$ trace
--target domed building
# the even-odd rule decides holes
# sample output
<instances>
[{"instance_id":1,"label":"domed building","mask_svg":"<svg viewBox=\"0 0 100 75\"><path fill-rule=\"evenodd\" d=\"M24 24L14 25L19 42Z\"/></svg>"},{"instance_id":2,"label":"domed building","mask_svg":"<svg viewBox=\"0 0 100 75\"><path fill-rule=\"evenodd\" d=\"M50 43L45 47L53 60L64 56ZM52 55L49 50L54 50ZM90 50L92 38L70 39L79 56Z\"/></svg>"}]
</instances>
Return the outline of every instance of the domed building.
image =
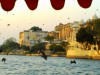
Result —
<instances>
[{"instance_id":1,"label":"domed building","mask_svg":"<svg viewBox=\"0 0 100 75\"><path fill-rule=\"evenodd\" d=\"M95 15L93 15L92 20L98 19L98 17L95 13Z\"/></svg>"},{"instance_id":2,"label":"domed building","mask_svg":"<svg viewBox=\"0 0 100 75\"><path fill-rule=\"evenodd\" d=\"M93 16L91 22L92 20L92 24L95 24L96 20L100 19L99 18L96 14L94 15Z\"/></svg>"},{"instance_id":3,"label":"domed building","mask_svg":"<svg viewBox=\"0 0 100 75\"><path fill-rule=\"evenodd\" d=\"M62 23L58 23L60 24L55 27L55 31L60 31L64 25Z\"/></svg>"},{"instance_id":4,"label":"domed building","mask_svg":"<svg viewBox=\"0 0 100 75\"><path fill-rule=\"evenodd\" d=\"M91 19L89 19L86 21L86 25L93 25L93 23Z\"/></svg>"},{"instance_id":5,"label":"domed building","mask_svg":"<svg viewBox=\"0 0 100 75\"><path fill-rule=\"evenodd\" d=\"M86 23L85 23L83 19L79 22L79 27L81 27L85 26Z\"/></svg>"}]
</instances>

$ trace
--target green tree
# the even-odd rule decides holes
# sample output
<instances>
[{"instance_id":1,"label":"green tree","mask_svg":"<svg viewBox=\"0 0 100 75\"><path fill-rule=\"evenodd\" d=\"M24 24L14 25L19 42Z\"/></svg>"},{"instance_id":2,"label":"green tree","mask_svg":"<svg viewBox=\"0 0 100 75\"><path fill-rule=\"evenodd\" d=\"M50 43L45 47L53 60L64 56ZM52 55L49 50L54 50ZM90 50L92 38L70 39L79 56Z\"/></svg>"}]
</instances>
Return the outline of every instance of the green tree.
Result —
<instances>
[{"instance_id":1,"label":"green tree","mask_svg":"<svg viewBox=\"0 0 100 75\"><path fill-rule=\"evenodd\" d=\"M61 45L52 44L50 47L50 51L53 53L60 52L65 52L65 48Z\"/></svg>"},{"instance_id":2,"label":"green tree","mask_svg":"<svg viewBox=\"0 0 100 75\"><path fill-rule=\"evenodd\" d=\"M76 41L82 43L85 49L86 48L88 47L88 44L94 44L94 37L92 33L93 32L92 29L91 29L87 27L88 28L80 28L77 34L76 35Z\"/></svg>"},{"instance_id":3,"label":"green tree","mask_svg":"<svg viewBox=\"0 0 100 75\"><path fill-rule=\"evenodd\" d=\"M64 48L68 48L66 47L70 44L67 42L63 41L59 43L61 44L60 45L64 47Z\"/></svg>"},{"instance_id":4,"label":"green tree","mask_svg":"<svg viewBox=\"0 0 100 75\"><path fill-rule=\"evenodd\" d=\"M35 45L31 47L30 52L31 53L38 53L39 50L44 50L44 52L46 48L45 47L45 43L37 43L39 44L35 44Z\"/></svg>"},{"instance_id":5,"label":"green tree","mask_svg":"<svg viewBox=\"0 0 100 75\"><path fill-rule=\"evenodd\" d=\"M0 46L0 52L3 52L2 46Z\"/></svg>"},{"instance_id":6,"label":"green tree","mask_svg":"<svg viewBox=\"0 0 100 75\"><path fill-rule=\"evenodd\" d=\"M65 50L67 53L69 42L62 41L61 43L60 41L60 44Z\"/></svg>"},{"instance_id":7,"label":"green tree","mask_svg":"<svg viewBox=\"0 0 100 75\"><path fill-rule=\"evenodd\" d=\"M38 52L36 48L34 47L36 46L32 46L30 50L29 51L30 55L32 53L37 53Z\"/></svg>"},{"instance_id":8,"label":"green tree","mask_svg":"<svg viewBox=\"0 0 100 75\"><path fill-rule=\"evenodd\" d=\"M42 31L42 29L36 26L32 27L31 26L31 30L36 31Z\"/></svg>"},{"instance_id":9,"label":"green tree","mask_svg":"<svg viewBox=\"0 0 100 75\"><path fill-rule=\"evenodd\" d=\"M24 51L29 51L30 49L30 47L25 45L22 45L21 48L22 49L26 50Z\"/></svg>"},{"instance_id":10,"label":"green tree","mask_svg":"<svg viewBox=\"0 0 100 75\"><path fill-rule=\"evenodd\" d=\"M65 52L65 48L62 48L64 47L60 45L56 45L54 49L55 52Z\"/></svg>"},{"instance_id":11,"label":"green tree","mask_svg":"<svg viewBox=\"0 0 100 75\"><path fill-rule=\"evenodd\" d=\"M54 52L54 48L56 47L56 44L51 44L49 48L51 52Z\"/></svg>"},{"instance_id":12,"label":"green tree","mask_svg":"<svg viewBox=\"0 0 100 75\"><path fill-rule=\"evenodd\" d=\"M46 48L45 47L45 43L39 43L35 45L34 45L37 50L45 50Z\"/></svg>"},{"instance_id":13,"label":"green tree","mask_svg":"<svg viewBox=\"0 0 100 75\"><path fill-rule=\"evenodd\" d=\"M13 51L15 49L19 49L20 47L20 45L16 42L15 38L8 38L8 39L4 41L3 45L1 45L1 47L5 53L6 52L8 55L9 53L9 52Z\"/></svg>"},{"instance_id":14,"label":"green tree","mask_svg":"<svg viewBox=\"0 0 100 75\"><path fill-rule=\"evenodd\" d=\"M54 41L54 37L52 36L47 35L45 38L45 40L49 41L51 41L49 42Z\"/></svg>"},{"instance_id":15,"label":"green tree","mask_svg":"<svg viewBox=\"0 0 100 75\"><path fill-rule=\"evenodd\" d=\"M98 49L100 49L100 19L96 19L94 20L93 21L93 25L94 37L96 42L98 46Z\"/></svg>"}]
</instances>

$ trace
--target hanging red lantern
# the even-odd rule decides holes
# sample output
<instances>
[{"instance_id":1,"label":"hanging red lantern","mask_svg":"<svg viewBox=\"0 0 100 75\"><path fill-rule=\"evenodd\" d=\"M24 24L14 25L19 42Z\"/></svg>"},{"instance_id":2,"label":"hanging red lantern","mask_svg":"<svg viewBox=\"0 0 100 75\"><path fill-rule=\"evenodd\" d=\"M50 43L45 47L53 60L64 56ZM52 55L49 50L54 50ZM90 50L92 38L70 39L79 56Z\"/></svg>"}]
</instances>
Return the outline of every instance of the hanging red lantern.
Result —
<instances>
[{"instance_id":1,"label":"hanging red lantern","mask_svg":"<svg viewBox=\"0 0 100 75\"><path fill-rule=\"evenodd\" d=\"M77 0L79 5L83 8L89 8L91 6L92 2L92 0Z\"/></svg>"},{"instance_id":2,"label":"hanging red lantern","mask_svg":"<svg viewBox=\"0 0 100 75\"><path fill-rule=\"evenodd\" d=\"M52 7L56 10L59 10L63 8L65 3L65 0L50 0L51 2Z\"/></svg>"},{"instance_id":3,"label":"hanging red lantern","mask_svg":"<svg viewBox=\"0 0 100 75\"><path fill-rule=\"evenodd\" d=\"M2 9L6 11L10 11L14 8L15 2L17 0L0 0L1 4L1 7L4 8Z\"/></svg>"},{"instance_id":4,"label":"hanging red lantern","mask_svg":"<svg viewBox=\"0 0 100 75\"><path fill-rule=\"evenodd\" d=\"M25 1L27 5L30 10L35 10L36 9L38 4L38 0L25 0Z\"/></svg>"}]
</instances>

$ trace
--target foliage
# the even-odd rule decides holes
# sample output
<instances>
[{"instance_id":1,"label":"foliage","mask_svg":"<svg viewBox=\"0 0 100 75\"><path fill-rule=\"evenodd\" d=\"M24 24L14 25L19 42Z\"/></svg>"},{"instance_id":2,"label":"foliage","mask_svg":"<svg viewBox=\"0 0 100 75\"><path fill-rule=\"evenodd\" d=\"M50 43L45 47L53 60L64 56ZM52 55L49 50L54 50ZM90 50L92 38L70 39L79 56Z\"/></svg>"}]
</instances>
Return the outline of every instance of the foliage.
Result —
<instances>
[{"instance_id":1,"label":"foliage","mask_svg":"<svg viewBox=\"0 0 100 75\"><path fill-rule=\"evenodd\" d=\"M98 45L98 46L100 50L100 19L97 19L93 21L94 24L93 25L94 37L95 40Z\"/></svg>"},{"instance_id":2,"label":"foliage","mask_svg":"<svg viewBox=\"0 0 100 75\"><path fill-rule=\"evenodd\" d=\"M65 52L65 47L64 49L62 45L51 44L53 45L50 46L50 50L52 53L61 52Z\"/></svg>"},{"instance_id":3,"label":"foliage","mask_svg":"<svg viewBox=\"0 0 100 75\"><path fill-rule=\"evenodd\" d=\"M69 44L70 43L63 41L59 43L61 44L60 45L64 47L65 49Z\"/></svg>"},{"instance_id":4,"label":"foliage","mask_svg":"<svg viewBox=\"0 0 100 75\"><path fill-rule=\"evenodd\" d=\"M45 38L45 40L49 41L53 41L54 39L54 37L52 36L47 35Z\"/></svg>"},{"instance_id":5,"label":"foliage","mask_svg":"<svg viewBox=\"0 0 100 75\"><path fill-rule=\"evenodd\" d=\"M29 49L29 53L37 53L39 51L37 50L36 50L35 46L32 46L30 50Z\"/></svg>"},{"instance_id":6,"label":"foliage","mask_svg":"<svg viewBox=\"0 0 100 75\"><path fill-rule=\"evenodd\" d=\"M27 51L30 50L30 47L25 45L22 45L21 48Z\"/></svg>"},{"instance_id":7,"label":"foliage","mask_svg":"<svg viewBox=\"0 0 100 75\"><path fill-rule=\"evenodd\" d=\"M46 48L45 47L45 43L37 43L39 44L35 44L35 45L31 47L30 54L31 52L36 53L40 50L44 50L44 52Z\"/></svg>"},{"instance_id":8,"label":"foliage","mask_svg":"<svg viewBox=\"0 0 100 75\"><path fill-rule=\"evenodd\" d=\"M92 44L97 44L99 49L100 49L100 19L94 19L96 20L92 20L89 24L88 22L86 27L84 27L80 28L77 34L76 35L76 40L77 42L84 43L89 44L87 43Z\"/></svg>"},{"instance_id":9,"label":"foliage","mask_svg":"<svg viewBox=\"0 0 100 75\"><path fill-rule=\"evenodd\" d=\"M3 50L1 46L0 47L0 52L3 52Z\"/></svg>"},{"instance_id":10,"label":"foliage","mask_svg":"<svg viewBox=\"0 0 100 75\"><path fill-rule=\"evenodd\" d=\"M99 39L100 39L100 19L96 19L98 20L94 20L93 30L95 34L95 37Z\"/></svg>"},{"instance_id":11,"label":"foliage","mask_svg":"<svg viewBox=\"0 0 100 75\"><path fill-rule=\"evenodd\" d=\"M51 44L49 48L51 52L53 52L56 45L57 44L52 44L52 46Z\"/></svg>"},{"instance_id":12,"label":"foliage","mask_svg":"<svg viewBox=\"0 0 100 75\"><path fill-rule=\"evenodd\" d=\"M15 38L9 38L5 41L4 42L1 46L1 48L3 51L8 53L14 49L19 49L20 47L20 46L16 41L15 43Z\"/></svg>"},{"instance_id":13,"label":"foliage","mask_svg":"<svg viewBox=\"0 0 100 75\"><path fill-rule=\"evenodd\" d=\"M93 38L93 35L89 32L90 30L88 28L80 28L80 30L78 31L78 33L76 34L76 40L77 42L84 43L85 42L92 44L94 43L94 38ZM92 30L91 31L92 31Z\"/></svg>"},{"instance_id":14,"label":"foliage","mask_svg":"<svg viewBox=\"0 0 100 75\"><path fill-rule=\"evenodd\" d=\"M36 31L42 31L42 29L38 27L34 26L35 27L31 27L31 30Z\"/></svg>"},{"instance_id":15,"label":"foliage","mask_svg":"<svg viewBox=\"0 0 100 75\"><path fill-rule=\"evenodd\" d=\"M55 52L65 52L65 49L60 45L56 45L54 49Z\"/></svg>"}]
</instances>

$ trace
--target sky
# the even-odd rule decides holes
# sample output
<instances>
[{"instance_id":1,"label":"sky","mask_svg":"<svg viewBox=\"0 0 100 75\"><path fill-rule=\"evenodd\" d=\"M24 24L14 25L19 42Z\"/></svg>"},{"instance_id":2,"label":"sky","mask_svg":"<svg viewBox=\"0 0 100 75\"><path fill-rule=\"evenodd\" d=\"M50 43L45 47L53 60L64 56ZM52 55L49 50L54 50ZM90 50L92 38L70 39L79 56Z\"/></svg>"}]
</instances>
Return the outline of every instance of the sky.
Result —
<instances>
[{"instance_id":1,"label":"sky","mask_svg":"<svg viewBox=\"0 0 100 75\"><path fill-rule=\"evenodd\" d=\"M60 10L54 10L51 5L50 0L39 0L38 7L34 10L33 11L28 8L24 0L17 0L13 9L14 10L8 11L10 12L5 11L1 8L1 4L0 7L0 45L8 38L12 37L16 38L17 42L18 42L19 37L19 33L25 30L27 30L34 26L37 26L43 29L43 31L54 31L54 27L60 23L66 24L70 22L79 21L83 19L85 21L92 18L92 17L95 13L100 19L100 0L93 0L91 7L90 7L86 9L83 8L79 6L78 2L76 1L78 0L66 0L65 3L64 8Z\"/></svg>"}]
</instances>

